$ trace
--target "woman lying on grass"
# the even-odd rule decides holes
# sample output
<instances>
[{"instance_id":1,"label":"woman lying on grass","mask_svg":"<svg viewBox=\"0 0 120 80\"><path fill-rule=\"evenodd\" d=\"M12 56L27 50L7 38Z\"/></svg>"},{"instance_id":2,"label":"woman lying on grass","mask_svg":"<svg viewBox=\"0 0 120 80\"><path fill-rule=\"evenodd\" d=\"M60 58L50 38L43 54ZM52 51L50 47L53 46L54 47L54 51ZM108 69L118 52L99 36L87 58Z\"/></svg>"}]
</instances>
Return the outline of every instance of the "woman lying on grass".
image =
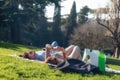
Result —
<instances>
[{"instance_id":1,"label":"woman lying on grass","mask_svg":"<svg viewBox=\"0 0 120 80\"><path fill-rule=\"evenodd\" d=\"M54 47L49 44L46 44L46 45L45 49L44 49L40 51L34 52L36 51L28 51L26 52L22 55L20 55L21 57L35 60L43 61L47 63L49 63L56 64L56 65L62 62L63 60L64 62L64 59L74 58L75 59L81 60L80 48L78 46L72 45L71 45L64 49L63 47L58 46Z\"/></svg>"}]
</instances>

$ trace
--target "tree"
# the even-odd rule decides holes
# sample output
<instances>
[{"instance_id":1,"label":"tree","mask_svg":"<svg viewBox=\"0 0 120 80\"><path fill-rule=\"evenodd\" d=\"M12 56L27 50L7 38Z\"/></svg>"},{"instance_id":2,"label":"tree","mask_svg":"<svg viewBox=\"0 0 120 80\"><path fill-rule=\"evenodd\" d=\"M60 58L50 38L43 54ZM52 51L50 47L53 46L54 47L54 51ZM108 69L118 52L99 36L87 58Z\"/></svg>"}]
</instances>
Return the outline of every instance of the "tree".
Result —
<instances>
[{"instance_id":1,"label":"tree","mask_svg":"<svg viewBox=\"0 0 120 80\"><path fill-rule=\"evenodd\" d=\"M16 43L20 43L22 39L23 44L26 41L34 41L36 43L34 39L39 39L40 36L41 40L36 40L39 41L40 41L41 44L38 45L40 45L48 42L48 39L45 38L48 38L45 32L47 32L47 21L45 15L45 9L47 5L58 2L58 1L62 1L60 0L2 0L0 4L1 4L0 7L0 18L3 18L1 19L0 20L1 24L2 23L0 26L0 30L4 30L5 31L0 32L0 38L3 38L0 40L3 40L7 38L10 42L11 39L11 42ZM11 33L9 34L10 38L8 39L6 35L7 32ZM36 36L36 34L40 34L40 35L36 37L38 38L35 38ZM2 26L7 26L6 28ZM2 35L4 34L4 36L1 36ZM39 33L40 32L42 33Z\"/></svg>"},{"instance_id":2,"label":"tree","mask_svg":"<svg viewBox=\"0 0 120 80\"><path fill-rule=\"evenodd\" d=\"M24 9L23 11L27 14L25 14L27 18L27 22L25 26L26 30L24 28L24 34L23 33L24 38L24 42L25 40L27 44L28 43L32 42L33 44L33 45L42 47L43 46L47 43L48 43L49 38L48 40L47 37L48 39L47 31L48 33L47 29L48 25L47 24L47 18L45 16L45 7L47 6L48 2L44 0L45 1L41 0L42 1L38 0L30 0L32 1L28 0L29 1L25 0L24 1L24 3L20 5L23 5ZM27 33L25 33L26 32L27 30Z\"/></svg>"},{"instance_id":3,"label":"tree","mask_svg":"<svg viewBox=\"0 0 120 80\"><path fill-rule=\"evenodd\" d=\"M5 10L6 12L6 8L5 5L7 1L6 2L4 1L0 1L0 40L5 41L7 41L9 37L9 33L8 29L9 31L9 26L7 25L8 19L5 18L7 18L6 14Z\"/></svg>"},{"instance_id":4,"label":"tree","mask_svg":"<svg viewBox=\"0 0 120 80\"><path fill-rule=\"evenodd\" d=\"M115 55L117 55L114 57L118 57L118 56L120 53L120 0L111 0L111 5L106 8L107 12L107 14L104 14L105 15L103 20L103 13L102 14L101 10L98 10L97 15L97 20L98 24L102 25L104 27L108 30L109 34L110 35L106 35L112 39L114 44L113 45L116 49L117 50L118 50Z\"/></svg>"},{"instance_id":5,"label":"tree","mask_svg":"<svg viewBox=\"0 0 120 80\"><path fill-rule=\"evenodd\" d=\"M61 9L60 2L56 2L58 3L55 3L54 13L53 22L52 32L52 36L53 42L55 40L56 41L60 44L62 45L63 44L63 40L62 33L60 28L61 24Z\"/></svg>"},{"instance_id":6,"label":"tree","mask_svg":"<svg viewBox=\"0 0 120 80\"><path fill-rule=\"evenodd\" d=\"M88 22L79 27L78 27L74 30L74 34L71 35L70 44L74 44L79 45L81 49L87 48L98 49L112 49L112 47L110 42L112 42L107 38L105 37L106 33L106 30L101 26L94 21L90 21L92 22Z\"/></svg>"},{"instance_id":7,"label":"tree","mask_svg":"<svg viewBox=\"0 0 120 80\"><path fill-rule=\"evenodd\" d=\"M5 2L6 4L5 8L6 12L5 10L6 13L5 16L6 16L9 22L8 24L10 27L11 37L11 41L14 43L20 43L21 39L20 41L20 26L19 21L21 21L20 15L21 15L19 12L18 6L19 4L19 0L12 0Z\"/></svg>"},{"instance_id":8,"label":"tree","mask_svg":"<svg viewBox=\"0 0 120 80\"><path fill-rule=\"evenodd\" d=\"M80 24L84 24L88 19L88 13L90 10L91 9L87 7L89 6L85 6L80 10L78 18L78 23Z\"/></svg>"},{"instance_id":9,"label":"tree","mask_svg":"<svg viewBox=\"0 0 120 80\"><path fill-rule=\"evenodd\" d=\"M65 37L65 44L67 47L69 39L69 38L72 33L73 33L74 29L77 25L77 18L76 5L75 1L74 0L72 7L69 17L67 19L65 26L66 31L65 34L66 32Z\"/></svg>"}]
</instances>

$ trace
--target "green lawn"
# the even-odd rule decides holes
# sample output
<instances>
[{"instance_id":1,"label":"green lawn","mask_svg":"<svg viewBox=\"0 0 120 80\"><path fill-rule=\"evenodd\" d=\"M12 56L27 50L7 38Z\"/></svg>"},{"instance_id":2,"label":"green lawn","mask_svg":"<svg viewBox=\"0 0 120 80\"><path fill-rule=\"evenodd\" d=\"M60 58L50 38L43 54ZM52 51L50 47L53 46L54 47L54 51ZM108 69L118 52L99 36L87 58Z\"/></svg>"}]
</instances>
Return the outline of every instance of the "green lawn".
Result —
<instances>
[{"instance_id":1,"label":"green lawn","mask_svg":"<svg viewBox=\"0 0 120 80\"><path fill-rule=\"evenodd\" d=\"M13 54L17 54L17 55L21 54L25 51L32 49L36 50L40 50L39 48L28 46L12 44L8 43L0 42L0 80L119 80L120 78L120 74L107 73L101 74L95 74L97 75L90 74L86 74L70 73L64 73L60 71L56 70L50 69L47 64L43 64L41 63L35 62L24 60L10 56L9 55ZM109 62L109 61L107 62L109 66L113 68L118 70L120 69L120 65L113 64L115 63L115 60L114 59L110 59L111 61ZM120 60L116 60L118 61L119 64L120 62ZM109 63L112 61L114 62L113 63Z\"/></svg>"}]
</instances>

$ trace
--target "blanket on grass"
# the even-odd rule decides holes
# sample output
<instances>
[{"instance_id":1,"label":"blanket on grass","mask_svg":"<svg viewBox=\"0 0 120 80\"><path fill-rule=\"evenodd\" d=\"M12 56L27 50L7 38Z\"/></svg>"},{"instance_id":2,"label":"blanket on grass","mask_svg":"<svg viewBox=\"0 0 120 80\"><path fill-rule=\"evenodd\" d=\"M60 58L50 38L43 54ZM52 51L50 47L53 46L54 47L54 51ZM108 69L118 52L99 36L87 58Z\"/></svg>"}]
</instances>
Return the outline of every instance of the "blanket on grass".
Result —
<instances>
[{"instance_id":1,"label":"blanket on grass","mask_svg":"<svg viewBox=\"0 0 120 80\"><path fill-rule=\"evenodd\" d=\"M82 61L75 59L70 59L66 60L60 64L58 65L48 64L51 68L56 70L60 70L64 72L71 72L84 73L96 73L94 72L98 73L99 72L96 66L89 64L87 64ZM43 61L33 60L28 59L17 56L19 55L14 54L13 55L9 55L11 56L25 60L36 61L40 63L45 63Z\"/></svg>"},{"instance_id":2,"label":"blanket on grass","mask_svg":"<svg viewBox=\"0 0 120 80\"><path fill-rule=\"evenodd\" d=\"M90 73L95 74L98 73L96 74L101 73L99 74L104 73L104 72L103 72L99 69L100 68L96 66L88 63L86 63L82 61L74 59L69 59L60 64L55 67L52 68L59 70L60 70L64 72L70 72L83 73ZM105 72L113 73L115 73L120 74L120 70L110 69L112 68L106 67L105 68Z\"/></svg>"},{"instance_id":3,"label":"blanket on grass","mask_svg":"<svg viewBox=\"0 0 120 80\"><path fill-rule=\"evenodd\" d=\"M98 69L99 68L93 65L89 64L88 64L82 61L75 59L70 59L66 60L62 63L58 65L55 67L53 67L54 69L63 71L64 72L71 72L82 73L82 74L86 73L90 74L88 73L100 73L102 72Z\"/></svg>"},{"instance_id":4,"label":"blanket on grass","mask_svg":"<svg viewBox=\"0 0 120 80\"><path fill-rule=\"evenodd\" d=\"M94 65L87 63L84 62L76 59L69 59L67 60L66 60L60 64L58 65L48 64L51 68L56 70L60 70L64 72L69 72L84 73L94 73L94 74L98 73L102 73L99 69L99 68ZM115 73L116 73L120 74L120 71L119 70L115 70L107 67L105 69L106 72ZM20 57L18 55L14 54L13 55L9 55L11 56L25 60L36 61L40 63L45 63L42 61L32 60Z\"/></svg>"},{"instance_id":5,"label":"blanket on grass","mask_svg":"<svg viewBox=\"0 0 120 80\"><path fill-rule=\"evenodd\" d=\"M44 64L45 63L46 64L44 61L34 60L21 57L15 54L11 54L13 55L9 55L11 56L25 60L33 61L34 62L38 62ZM46 63L50 66L56 67L57 65L52 64L48 63Z\"/></svg>"}]
</instances>

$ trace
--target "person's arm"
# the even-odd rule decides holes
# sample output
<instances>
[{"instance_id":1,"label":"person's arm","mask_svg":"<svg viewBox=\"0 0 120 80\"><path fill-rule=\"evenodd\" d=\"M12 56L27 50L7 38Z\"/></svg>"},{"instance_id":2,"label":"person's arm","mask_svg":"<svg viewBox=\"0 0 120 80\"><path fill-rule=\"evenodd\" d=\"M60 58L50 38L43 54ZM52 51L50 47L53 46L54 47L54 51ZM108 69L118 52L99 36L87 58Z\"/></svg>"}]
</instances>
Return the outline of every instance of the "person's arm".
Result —
<instances>
[{"instance_id":1,"label":"person's arm","mask_svg":"<svg viewBox=\"0 0 120 80\"><path fill-rule=\"evenodd\" d=\"M45 61L50 55L51 57L50 53L50 49L46 47L46 50Z\"/></svg>"},{"instance_id":2,"label":"person's arm","mask_svg":"<svg viewBox=\"0 0 120 80\"><path fill-rule=\"evenodd\" d=\"M58 47L53 47L53 50L58 51L63 51L65 49L63 47L57 46Z\"/></svg>"},{"instance_id":3,"label":"person's arm","mask_svg":"<svg viewBox=\"0 0 120 80\"><path fill-rule=\"evenodd\" d=\"M45 60L45 63L48 63L51 58L51 57L48 56Z\"/></svg>"},{"instance_id":4,"label":"person's arm","mask_svg":"<svg viewBox=\"0 0 120 80\"><path fill-rule=\"evenodd\" d=\"M66 59L67 59L66 52L67 51L63 50L62 53L63 58Z\"/></svg>"},{"instance_id":5,"label":"person's arm","mask_svg":"<svg viewBox=\"0 0 120 80\"><path fill-rule=\"evenodd\" d=\"M61 51L62 53L62 57L65 59L67 59L67 57L65 49L62 47L56 46L58 47L54 47L53 50L57 51Z\"/></svg>"}]
</instances>

